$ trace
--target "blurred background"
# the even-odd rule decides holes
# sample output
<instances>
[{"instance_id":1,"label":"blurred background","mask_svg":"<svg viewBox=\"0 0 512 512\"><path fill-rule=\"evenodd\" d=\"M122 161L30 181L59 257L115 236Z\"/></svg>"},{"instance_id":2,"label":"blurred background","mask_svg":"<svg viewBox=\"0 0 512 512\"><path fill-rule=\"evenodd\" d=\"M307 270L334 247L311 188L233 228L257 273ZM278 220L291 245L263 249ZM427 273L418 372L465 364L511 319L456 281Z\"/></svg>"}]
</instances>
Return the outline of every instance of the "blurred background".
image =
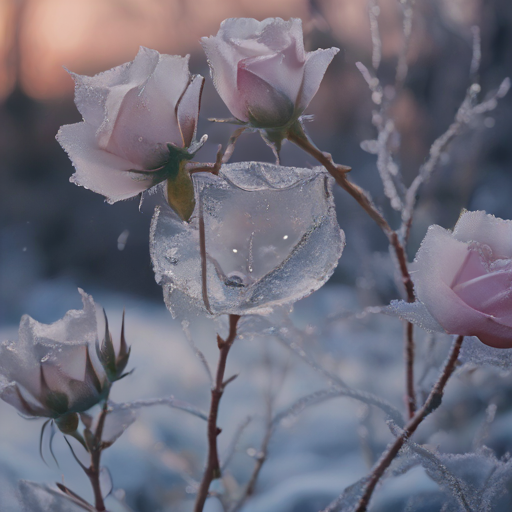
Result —
<instances>
[{"instance_id":1,"label":"blurred background","mask_svg":"<svg viewBox=\"0 0 512 512\"><path fill-rule=\"evenodd\" d=\"M161 291L154 281L148 253L148 229L153 207L149 202L139 212L137 199L109 206L102 197L67 182L73 171L69 160L54 138L60 125L81 121L73 102L73 82L66 70L91 75L133 59L140 44L169 54L191 54L191 71L209 77L209 70L199 42L200 37L217 33L220 22L227 17L301 17L304 25L307 50L333 46L341 48L327 72L321 87L306 113L315 115L307 129L320 148L333 154L337 162L353 166L352 179L370 190L377 203L398 223L387 205L375 167L375 157L360 150L360 141L376 137L370 118L373 106L367 86L355 66L357 60L371 66L371 41L367 5L364 0L261 0L257 2L246 0L0 0L0 322L16 323L46 281L58 292L61 288L100 287L160 301ZM392 108L402 142L397 156L407 185L427 155L431 142L449 126L469 84L471 53L471 25L480 25L482 38L481 97L498 87L505 76L512 74L512 4L507 0L419 0L415 2L412 36L408 57L410 67L404 90ZM512 130L512 97L508 95L494 112L479 121L453 144L423 194L411 239L411 257L430 223L452 227L461 208L481 208L506 218L512 218L511 134ZM383 281L368 301L379 302L397 294L389 281L376 275L387 257L385 239L346 194L337 193L340 226L347 231L347 248L332 282L355 283L364 294ZM402 42L402 11L398 0L379 0L382 59L378 74L384 85L391 83ZM209 133L208 145L196 155L200 161L213 161L217 145L226 143L233 128L209 123L207 117L225 117L229 114L208 78L204 91L199 134ZM273 160L272 154L257 135L241 137L232 160ZM289 144L283 150L283 165L313 165L309 157Z\"/></svg>"},{"instance_id":2,"label":"blurred background","mask_svg":"<svg viewBox=\"0 0 512 512\"><path fill-rule=\"evenodd\" d=\"M41 322L54 322L69 309L81 307L76 287L81 286L106 308L117 337L123 305L127 308L128 341L134 344L132 363L138 370L120 386L114 401L173 394L206 409L208 405L208 381L183 339L179 322L173 321L165 308L151 268L148 244L149 226L153 210L151 198L140 207L136 199L109 206L102 197L68 182L74 168L54 138L60 126L82 120L73 103L73 82L65 68L80 74L92 75L133 59L140 44L169 54L191 54L191 71L209 77L209 70L198 39L215 33L225 17L301 17L307 50L336 46L340 48L307 112L315 117L306 127L319 148L332 153L336 162L352 166L351 178L368 190L396 228L400 218L388 205L376 168L376 157L361 150L360 143L377 135L371 121L373 105L368 87L354 64L359 61L371 67L372 49L367 1L361 0L0 0L0 339L15 339L20 316L26 312ZM395 156L408 186L427 157L432 142L450 126L470 84L472 26L479 25L483 52L480 69L481 99L492 93L512 71L512 3L508 0L416 0L408 56L409 72L392 112L400 135ZM398 298L385 238L347 194L336 190L338 219L348 241L336 273L324 289L297 305L296 321L308 350L352 385L387 396L399 409L403 404L401 325L396 319L340 315ZM251 512L316 512L368 470L390 438L381 415L348 401L341 407L324 406L285 427L271 447L271 458L265 467L257 497L244 510ZM409 250L412 258L430 223L452 228L462 208L482 209L507 219L512 219L512 98L510 94L500 101L497 109L476 119L451 145L422 194L413 225ZM200 476L204 457L204 425L162 409L134 424L105 458L118 486L125 489L129 505L139 512L190 511L192 498L186 482ZM234 347L232 362L242 373L228 393L221 412L222 445L225 449L245 415L266 410L261 390L280 388L279 406L287 406L298 397L326 385L322 379L267 338L256 343L242 342ZM485 419L487 404L492 401L500 411L489 444L499 456L512 450L512 379L481 371L454 380L446 404L417 442L428 442L449 452L467 452ZM38 454L39 423L22 420L7 404L0 402L0 506L8 512L20 510L14 491L19 478L53 482L65 475L71 487L86 496L90 492L60 437L55 448L63 469L45 467ZM402 511L413 489L435 503L406 510L439 510L445 499L418 467L380 489L375 511ZM377 73L384 86L392 84L403 39L401 2L397 0L378 0L377 16L382 40L382 62ZM196 159L213 162L218 144L226 144L233 127L208 122L207 118L230 116L208 78L204 90L198 135L209 134L209 140ZM420 334L418 363L424 366L419 393L426 393L447 348L449 340L424 340ZM235 461L233 485L247 481L263 430L261 421L244 441ZM273 154L257 134L243 134L231 161L273 161ZM210 360L216 357L213 334L218 327L198 322L193 333ZM296 147L284 144L282 165L310 166L315 163ZM510 510L510 501L498 510Z\"/></svg>"}]
</instances>

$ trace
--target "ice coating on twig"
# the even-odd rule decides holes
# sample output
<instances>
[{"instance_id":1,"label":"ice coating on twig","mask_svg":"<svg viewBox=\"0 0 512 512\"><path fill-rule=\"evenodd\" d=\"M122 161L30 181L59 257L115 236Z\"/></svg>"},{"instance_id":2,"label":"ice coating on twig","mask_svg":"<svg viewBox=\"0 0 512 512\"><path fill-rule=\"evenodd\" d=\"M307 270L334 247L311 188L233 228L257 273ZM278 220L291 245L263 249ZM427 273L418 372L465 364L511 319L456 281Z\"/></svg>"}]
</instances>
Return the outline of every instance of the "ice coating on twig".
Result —
<instances>
[{"instance_id":1,"label":"ice coating on twig","mask_svg":"<svg viewBox=\"0 0 512 512\"><path fill-rule=\"evenodd\" d=\"M305 169L250 162L226 165L222 167L218 176L200 172L193 176L196 190L197 205L189 224L183 223L165 204L157 208L151 226L151 255L157 282L164 287L164 300L173 314L180 314L179 308L201 310L214 315L231 314L269 313L273 307L294 302L308 295L323 285L330 277L336 266L344 245L344 235L337 223L331 191L332 180L322 168ZM201 222L204 222L204 236L205 256L201 256ZM206 269L206 279L203 280L202 266Z\"/></svg>"}]
</instances>

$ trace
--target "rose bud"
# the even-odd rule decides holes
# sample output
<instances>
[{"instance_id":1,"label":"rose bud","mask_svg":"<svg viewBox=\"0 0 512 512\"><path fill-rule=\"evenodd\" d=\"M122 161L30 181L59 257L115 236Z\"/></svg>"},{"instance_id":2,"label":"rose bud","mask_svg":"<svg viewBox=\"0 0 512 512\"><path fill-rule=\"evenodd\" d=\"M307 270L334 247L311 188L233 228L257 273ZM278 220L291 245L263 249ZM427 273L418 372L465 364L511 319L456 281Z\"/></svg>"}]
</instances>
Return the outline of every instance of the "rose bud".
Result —
<instances>
[{"instance_id":1,"label":"rose bud","mask_svg":"<svg viewBox=\"0 0 512 512\"><path fill-rule=\"evenodd\" d=\"M215 86L219 94L235 118L242 123L258 128L283 131L297 120L306 108L316 93L327 68L334 56L340 49L334 48L317 50L313 52L305 52L303 43L302 24L300 19L295 18L285 21L279 18L269 18L261 22L247 18L234 18L223 21L217 36L202 38L202 45L207 56Z\"/></svg>"},{"instance_id":2,"label":"rose bud","mask_svg":"<svg viewBox=\"0 0 512 512\"><path fill-rule=\"evenodd\" d=\"M452 232L435 225L430 227L417 253L411 269L418 303L410 304L396 301L391 305L401 317L429 329L452 334L478 337L484 344L497 348L512 348L512 221L499 219L482 211L469 212L464 211Z\"/></svg>"},{"instance_id":3,"label":"rose bud","mask_svg":"<svg viewBox=\"0 0 512 512\"><path fill-rule=\"evenodd\" d=\"M75 81L75 102L83 118L82 122L61 127L56 138L68 154L76 170L70 181L104 195L109 203L133 197L167 178L171 206L186 220L193 208L193 188L184 164L200 146L195 141L197 120L204 78L198 75L191 76L188 67L189 57L162 55L156 51L142 47L133 61L91 77L72 74Z\"/></svg>"},{"instance_id":4,"label":"rose bud","mask_svg":"<svg viewBox=\"0 0 512 512\"><path fill-rule=\"evenodd\" d=\"M114 382L123 378L132 372L123 373L128 362L131 350L127 345L124 332L125 328L124 324L125 316L124 311L123 312L120 341L118 348L115 347L109 329L107 316L104 311L105 327L105 332L101 347L97 340L96 347L97 355L105 371L110 382Z\"/></svg>"},{"instance_id":5,"label":"rose bud","mask_svg":"<svg viewBox=\"0 0 512 512\"><path fill-rule=\"evenodd\" d=\"M39 323L26 314L22 317L19 329L19 338L17 342L7 341L0 345L0 398L12 405L23 414L29 416L53 418L66 434L78 426L77 413L87 410L106 397L110 385L102 369L97 369L91 359L91 348L97 335L96 308L92 297L80 290L85 309L68 311L62 319L50 325Z\"/></svg>"}]
</instances>

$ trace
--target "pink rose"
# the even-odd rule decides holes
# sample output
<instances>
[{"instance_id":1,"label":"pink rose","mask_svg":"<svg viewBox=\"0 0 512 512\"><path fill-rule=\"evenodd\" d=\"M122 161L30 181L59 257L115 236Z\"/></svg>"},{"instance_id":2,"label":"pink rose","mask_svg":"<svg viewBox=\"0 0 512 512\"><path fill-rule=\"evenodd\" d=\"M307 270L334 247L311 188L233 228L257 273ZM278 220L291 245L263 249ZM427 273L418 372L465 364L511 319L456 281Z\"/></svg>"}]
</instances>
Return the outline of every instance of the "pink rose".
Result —
<instances>
[{"instance_id":1,"label":"pink rose","mask_svg":"<svg viewBox=\"0 0 512 512\"><path fill-rule=\"evenodd\" d=\"M295 121L306 108L316 93L326 70L332 59L339 49L335 48L317 50L313 52L305 52L303 43L302 24L300 19L283 20L279 18L269 18L261 22L248 18L231 18L223 22L217 35L202 39L202 44L208 59L214 83L219 94L235 118L259 128L279 128Z\"/></svg>"},{"instance_id":2,"label":"pink rose","mask_svg":"<svg viewBox=\"0 0 512 512\"><path fill-rule=\"evenodd\" d=\"M111 203L132 197L164 180L177 171L170 165L192 156L186 151L194 142L201 94L204 78L198 75L191 76L188 67L188 57L161 55L156 51L142 47L133 61L91 77L73 74L76 83L75 102L83 118L82 122L61 127L56 138L68 154L76 170L70 181L101 194Z\"/></svg>"},{"instance_id":3,"label":"pink rose","mask_svg":"<svg viewBox=\"0 0 512 512\"><path fill-rule=\"evenodd\" d=\"M430 227L417 253L411 271L419 304L408 305L404 302L391 304L402 317L431 329L464 336L477 336L484 344L498 348L512 348L512 221L499 219L482 211L462 213L452 233L436 225Z\"/></svg>"}]
</instances>

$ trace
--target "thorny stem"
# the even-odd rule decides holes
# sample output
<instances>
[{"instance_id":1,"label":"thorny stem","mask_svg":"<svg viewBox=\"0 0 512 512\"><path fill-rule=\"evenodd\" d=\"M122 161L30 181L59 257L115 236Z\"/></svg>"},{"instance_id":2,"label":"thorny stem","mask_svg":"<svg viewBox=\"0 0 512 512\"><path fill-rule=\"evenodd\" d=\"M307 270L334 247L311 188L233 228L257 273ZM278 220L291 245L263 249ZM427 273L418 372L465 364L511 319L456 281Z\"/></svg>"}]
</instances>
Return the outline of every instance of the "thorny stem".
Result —
<instances>
[{"instance_id":1,"label":"thorny stem","mask_svg":"<svg viewBox=\"0 0 512 512\"><path fill-rule=\"evenodd\" d=\"M224 381L224 376L227 359L230 349L237 336L237 326L240 316L238 315L229 315L229 332L228 337L224 340L218 335L217 340L220 353L218 363L215 384L211 391L211 401L207 427L208 447L208 452L207 465L201 482L199 487L194 509L194 512L202 512L208 493L211 482L221 476L221 471L218 454L217 441L217 437L221 431L217 425L217 421L219 406L227 381Z\"/></svg>"},{"instance_id":2,"label":"thorny stem","mask_svg":"<svg viewBox=\"0 0 512 512\"><path fill-rule=\"evenodd\" d=\"M346 173L349 168L334 163L330 154L322 152L310 140L300 124L296 123L288 132L287 138L313 157L326 168L340 186L351 195L377 224L382 229L395 253L405 289L408 302L415 302L414 287L407 265L407 257L404 246L401 242L397 233L391 227L375 206L365 191L358 186L348 180ZM414 389L414 345L412 324L407 323L405 327L406 331L405 342L405 352L407 405L409 418L414 414L416 401Z\"/></svg>"},{"instance_id":3,"label":"thorny stem","mask_svg":"<svg viewBox=\"0 0 512 512\"><path fill-rule=\"evenodd\" d=\"M93 439L92 446L89 446L91 457L91 464L89 468L87 468L86 473L91 483L93 489L95 501L95 507L98 512L103 512L106 510L101 490L100 481L100 460L103 447L102 440L103 429L108 411L108 402L106 399L104 404Z\"/></svg>"},{"instance_id":4,"label":"thorny stem","mask_svg":"<svg viewBox=\"0 0 512 512\"><path fill-rule=\"evenodd\" d=\"M417 428L427 416L437 408L441 403L445 387L454 370L464 337L459 335L453 343L450 352L443 370L424 404L409 421L405 426L401 433L390 446L377 463L372 472L369 478L364 491L354 511L355 512L366 512L369 501L376 486L385 471L394 459L407 439L415 432Z\"/></svg>"}]
</instances>

